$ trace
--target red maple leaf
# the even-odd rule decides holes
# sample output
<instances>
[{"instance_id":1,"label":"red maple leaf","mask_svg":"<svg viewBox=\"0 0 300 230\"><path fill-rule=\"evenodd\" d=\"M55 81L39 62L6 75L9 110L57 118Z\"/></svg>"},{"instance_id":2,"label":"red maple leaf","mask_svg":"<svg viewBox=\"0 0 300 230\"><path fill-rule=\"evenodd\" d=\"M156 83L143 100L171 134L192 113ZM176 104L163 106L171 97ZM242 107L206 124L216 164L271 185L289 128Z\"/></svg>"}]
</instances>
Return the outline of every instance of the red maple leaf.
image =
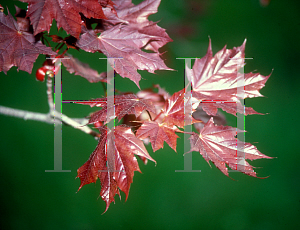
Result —
<instances>
[{"instance_id":1,"label":"red maple leaf","mask_svg":"<svg viewBox=\"0 0 300 230\"><path fill-rule=\"evenodd\" d=\"M176 127L177 126L182 128L186 125L190 125L199 121L194 119L192 116L188 117L187 115L185 118L185 110L184 106L187 106L188 104L185 105L185 89L175 93L169 98L165 101L164 105L159 114L155 117L153 121L144 121L141 127L137 130L136 134L138 138L143 139L150 137L150 141L154 152L162 147L165 140L169 146L176 151L176 140L178 137L174 132L183 132Z\"/></svg>"},{"instance_id":2,"label":"red maple leaf","mask_svg":"<svg viewBox=\"0 0 300 230\"><path fill-rule=\"evenodd\" d=\"M52 24L54 18L57 22L57 27L60 28L62 27L66 32L72 35L77 38L79 37L81 30L82 21L79 13L82 13L86 18L92 18L90 17L101 19L106 18L102 10L102 7L98 0L34 0L20 0L28 3L28 10L27 15L30 19L32 23L35 35L41 32L45 31L49 31Z\"/></svg>"},{"instance_id":3,"label":"red maple leaf","mask_svg":"<svg viewBox=\"0 0 300 230\"><path fill-rule=\"evenodd\" d=\"M137 130L136 135L138 138L143 140L149 136L150 138L151 145L154 152L161 148L163 148L164 140L176 153L176 141L178 137L175 133L175 131L180 132L182 132L180 130L175 127L171 127L167 124L163 123L159 123L155 121L147 121L143 123L141 127Z\"/></svg>"},{"instance_id":4,"label":"red maple leaf","mask_svg":"<svg viewBox=\"0 0 300 230\"><path fill-rule=\"evenodd\" d=\"M246 39L240 47L235 47L232 49L226 49L226 46L213 57L210 40L207 53L203 58L195 60L192 70L187 67L187 75L193 86L193 97L199 99L203 110L207 112L208 115L216 115L217 111L217 108L221 108L225 111L234 115L238 112L246 114L259 114L251 108L246 107L244 112L244 106L242 106L239 99L263 96L258 92L265 84L270 75L268 76L264 76L257 73L249 73L244 75L237 71L244 66L245 52L244 54Z\"/></svg>"},{"instance_id":5,"label":"red maple leaf","mask_svg":"<svg viewBox=\"0 0 300 230\"><path fill-rule=\"evenodd\" d=\"M36 41L36 38L31 33L21 30L24 29L28 30L26 26L21 28L18 26L24 23L17 23L9 12L7 16L2 12L0 12L0 71L4 71L5 74L11 67L16 66L21 70L31 73L32 72L33 64L37 58L39 54L57 55L50 48L44 45L40 41Z\"/></svg>"},{"instance_id":6,"label":"red maple leaf","mask_svg":"<svg viewBox=\"0 0 300 230\"><path fill-rule=\"evenodd\" d=\"M243 143L235 138L237 130L236 128L228 126L219 126L215 125L212 117L202 129L200 133L193 133L190 138L191 148L190 152L195 151L199 152L207 162L212 161L221 172L228 176L228 169L226 166L226 164L233 170L241 171L243 173L251 176L256 177L256 174L252 166L245 160L248 159L253 160L262 158L266 158L271 159L272 157L267 156L258 151L257 148L249 143Z\"/></svg>"},{"instance_id":7,"label":"red maple leaf","mask_svg":"<svg viewBox=\"0 0 300 230\"><path fill-rule=\"evenodd\" d=\"M111 59L108 59L112 67L114 67L115 71L124 78L128 78L135 82L138 87L141 77L137 70L146 70L152 73L156 70L172 70L166 66L161 58L158 49L172 40L164 30L155 23L148 20L148 16L157 12L157 9L160 3L160 0L154 0L144 1L137 5L136 6L129 1L120 1L114 1L115 5L116 13L110 10L105 10L106 20L102 20L101 24L105 29L100 36L97 36L96 31L85 29L84 34L82 35L77 43L78 47L89 52L94 52L98 51L104 53L108 58L116 58L115 62ZM141 49L145 49L153 51L155 53L147 53L142 51Z\"/></svg>"},{"instance_id":8,"label":"red maple leaf","mask_svg":"<svg viewBox=\"0 0 300 230\"><path fill-rule=\"evenodd\" d=\"M143 34L143 37L139 41L139 47L143 47L144 49L151 50L158 53L158 49L163 46L167 43L173 41L168 35L163 28L159 27L156 23L148 20L149 15L157 13L158 6L160 5L161 0L147 0L149 1L144 1L137 5L132 4L131 1L115 1L116 5L116 10L118 17L118 19L115 14L109 14L107 21L113 24L121 23L125 23L129 25L134 29L138 31L138 33Z\"/></svg>"},{"instance_id":9,"label":"red maple leaf","mask_svg":"<svg viewBox=\"0 0 300 230\"><path fill-rule=\"evenodd\" d=\"M85 32L80 38L77 44L79 48L89 52L94 52L99 51L105 54L109 58L108 60L111 66L114 67L115 71L119 74L124 78L128 78L136 83L138 87L141 77L137 70L146 70L149 72L154 73L155 70L172 70L166 66L161 58L159 53L149 53L143 52L140 48L141 44L140 40L147 36L140 33L136 30L129 26L120 24L105 31L98 37L96 33L90 30ZM111 58L116 58L114 60Z\"/></svg>"},{"instance_id":10,"label":"red maple leaf","mask_svg":"<svg viewBox=\"0 0 300 230\"><path fill-rule=\"evenodd\" d=\"M101 98L97 99L87 102L79 102L79 104L88 104L92 107L95 106L102 107L102 109L92 114L89 123L94 123L100 121L104 121L108 122L116 117L120 120L127 114L133 114L137 117L145 110L152 111L150 112L155 113L155 109L152 102L150 100L142 99L138 98L135 94L125 94L121 95L110 96L109 98L114 101L114 104L108 107L107 104L107 98ZM114 110L115 114L115 117L111 116ZM107 119L107 113L110 115L109 119Z\"/></svg>"},{"instance_id":11,"label":"red maple leaf","mask_svg":"<svg viewBox=\"0 0 300 230\"><path fill-rule=\"evenodd\" d=\"M101 187L100 196L106 203L106 207L105 212L106 212L111 202L114 202L114 197L117 193L120 197L119 189L125 193L127 200L131 183L133 182L134 171L138 171L141 172L136 159L134 155L137 155L155 162L155 161L148 153L142 141L137 138L128 127L116 126L114 132L108 131L106 128L102 127L101 134L97 147L91 155L87 162L78 169L77 172L81 182L79 190L85 185L91 183L95 183L98 178L101 180ZM107 147L108 141L113 145L114 153L108 153Z\"/></svg>"}]
</instances>

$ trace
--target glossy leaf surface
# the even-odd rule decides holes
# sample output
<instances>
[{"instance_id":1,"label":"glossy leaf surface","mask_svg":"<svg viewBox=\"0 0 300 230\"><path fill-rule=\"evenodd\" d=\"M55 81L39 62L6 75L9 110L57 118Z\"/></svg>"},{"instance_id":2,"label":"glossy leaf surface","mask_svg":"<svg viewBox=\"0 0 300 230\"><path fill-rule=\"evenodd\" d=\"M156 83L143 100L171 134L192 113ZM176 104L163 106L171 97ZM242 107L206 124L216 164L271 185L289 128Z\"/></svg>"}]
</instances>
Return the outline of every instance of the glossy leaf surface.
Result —
<instances>
[{"instance_id":1,"label":"glossy leaf surface","mask_svg":"<svg viewBox=\"0 0 300 230\"><path fill-rule=\"evenodd\" d=\"M226 46L213 56L210 41L207 53L202 59L196 59L192 69L187 68L187 75L193 86L193 96L201 101L203 110L207 112L208 115L216 115L217 111L217 108L221 108L225 111L234 115L238 112L246 115L251 114L259 114L251 108L244 108L238 99L257 97L263 96L258 92L265 84L270 75L268 76L264 76L257 73L251 73L245 74L237 72L244 66L245 50L246 39L240 47L235 47L232 49L226 49Z\"/></svg>"},{"instance_id":2,"label":"glossy leaf surface","mask_svg":"<svg viewBox=\"0 0 300 230\"><path fill-rule=\"evenodd\" d=\"M190 138L191 147L191 151L196 151L200 153L207 162L212 161L221 172L228 176L228 168L225 166L228 165L231 169L239 171L250 176L256 177L256 173L253 168L246 160L247 159L253 160L262 158L266 158L270 159L272 158L265 155L258 151L256 147L249 143L243 143L235 138L237 130L236 128L228 126L219 126L215 125L212 117L204 127L199 134L193 133Z\"/></svg>"},{"instance_id":3,"label":"glossy leaf surface","mask_svg":"<svg viewBox=\"0 0 300 230\"><path fill-rule=\"evenodd\" d=\"M134 171L140 171L135 155L137 155L155 162L155 161L148 153L142 141L137 138L128 127L116 126L113 132L104 127L100 128L101 134L97 147L91 155L87 162L78 169L77 172L81 182L79 190L85 185L91 183L95 183L98 178L101 180L101 189L100 196L106 203L106 212L111 202L114 202L114 197L116 194L120 195L119 189L125 193L127 199L129 192L130 186L133 180ZM107 147L108 141L113 147L113 152L109 152L111 149Z\"/></svg>"}]
</instances>

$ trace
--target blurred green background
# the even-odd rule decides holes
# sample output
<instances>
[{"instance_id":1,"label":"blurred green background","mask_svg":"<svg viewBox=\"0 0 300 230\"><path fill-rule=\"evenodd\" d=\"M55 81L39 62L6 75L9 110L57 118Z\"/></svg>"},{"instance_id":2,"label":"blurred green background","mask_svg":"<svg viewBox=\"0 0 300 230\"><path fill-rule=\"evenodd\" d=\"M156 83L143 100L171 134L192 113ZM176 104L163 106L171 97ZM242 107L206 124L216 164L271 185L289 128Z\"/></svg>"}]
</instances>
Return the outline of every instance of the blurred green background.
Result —
<instances>
[{"instance_id":1,"label":"blurred green background","mask_svg":"<svg viewBox=\"0 0 300 230\"><path fill-rule=\"evenodd\" d=\"M101 215L105 209L105 204L99 196L100 183L87 185L76 193L81 181L76 178L76 171L88 158L96 146L96 141L90 136L69 127L63 127L63 169L72 171L68 173L44 173L53 168L53 126L35 121L26 121L0 115L1 123L0 142L1 158L1 229L174 229L211 229L238 230L299 229L300 203L299 167L300 154L298 145L299 115L299 77L298 64L300 48L299 42L300 26L300 1L284 1L272 0L268 7L262 7L258 0L222 0L202 1L182 0L172 1L162 0L158 13L149 17L154 21L160 20L159 25L167 30L174 42L166 45L161 51L168 51L163 55L167 65L177 71L157 71L155 75L140 70L143 79L139 85L144 89L158 83L169 92L173 93L183 88L184 65L182 60L176 60L176 57L200 57L205 55L210 35L214 54L226 44L230 48L241 45L247 37L246 56L254 59L246 61L245 72L255 71L265 75L273 73L261 92L265 97L246 100L246 105L268 115L254 115L246 117L246 141L256 145L262 153L276 158L271 160L263 159L252 162L259 177L270 176L266 179L251 178L240 173L231 173L232 180L221 173L214 165L210 167L198 153L193 152L193 169L201 169L201 173L174 173L183 168L183 136L178 141L177 154L165 144L164 149L153 153L149 145L148 151L157 162L157 167L151 161L147 165L139 164L143 174L136 172L127 203L123 192L121 202L116 195L116 203L111 205L105 214ZM45 82L37 82L34 75L22 71L17 72L15 66L6 74L0 72L0 104L5 106L44 113L48 112ZM97 98L103 95L102 83L92 84L78 76L71 75L63 71L63 99L68 100ZM85 105L63 104L63 112L72 117L84 117L93 110ZM101 71L105 70L106 63L99 61L100 54L91 54L75 51L74 55ZM137 91L135 84L118 76L116 80L116 88L122 91ZM9 7L10 12L14 13L13 3L25 7L25 3L1 1L1 5ZM42 64L44 56L37 59L33 72ZM229 125L235 126L236 119L232 116L228 116Z\"/></svg>"}]
</instances>

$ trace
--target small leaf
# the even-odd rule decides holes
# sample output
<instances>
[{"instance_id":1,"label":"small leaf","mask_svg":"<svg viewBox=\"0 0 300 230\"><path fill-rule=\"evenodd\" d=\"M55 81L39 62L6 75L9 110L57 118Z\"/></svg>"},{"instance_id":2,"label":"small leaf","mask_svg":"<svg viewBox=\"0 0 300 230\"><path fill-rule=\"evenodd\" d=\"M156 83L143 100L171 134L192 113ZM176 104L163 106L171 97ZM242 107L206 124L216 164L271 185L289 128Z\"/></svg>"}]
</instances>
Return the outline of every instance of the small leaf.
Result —
<instances>
[{"instance_id":1,"label":"small leaf","mask_svg":"<svg viewBox=\"0 0 300 230\"><path fill-rule=\"evenodd\" d=\"M137 130L136 135L137 137L143 140L149 136L152 147L152 148L154 152L161 148L163 148L164 141L166 141L169 146L176 152L176 141L178 137L175 133L175 131L179 131L180 133L180 130L175 127L169 127L168 125L164 124L159 124L158 122L154 121L147 121L143 123L143 125Z\"/></svg>"}]
</instances>

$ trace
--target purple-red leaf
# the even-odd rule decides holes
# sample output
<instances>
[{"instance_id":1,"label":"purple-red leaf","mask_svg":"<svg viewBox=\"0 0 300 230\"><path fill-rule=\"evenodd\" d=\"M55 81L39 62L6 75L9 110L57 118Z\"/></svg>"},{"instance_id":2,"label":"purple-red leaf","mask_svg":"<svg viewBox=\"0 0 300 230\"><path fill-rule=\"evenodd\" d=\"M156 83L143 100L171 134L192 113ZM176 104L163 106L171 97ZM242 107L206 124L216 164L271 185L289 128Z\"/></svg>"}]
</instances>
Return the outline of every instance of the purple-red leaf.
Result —
<instances>
[{"instance_id":1,"label":"purple-red leaf","mask_svg":"<svg viewBox=\"0 0 300 230\"><path fill-rule=\"evenodd\" d=\"M102 19L106 18L102 10L102 6L100 5L98 0L38 0L20 0L28 3L28 10L27 15L30 19L32 23L35 35L41 32L47 31L49 32L53 19L55 19L57 23L57 27L60 28L62 27L66 32L77 38L80 36L82 22L80 14L81 12L85 17L89 18L93 17L94 18Z\"/></svg>"},{"instance_id":2,"label":"purple-red leaf","mask_svg":"<svg viewBox=\"0 0 300 230\"><path fill-rule=\"evenodd\" d=\"M140 50L140 41L145 35L140 33L132 28L128 26L120 24L109 29L105 31L98 37L94 31L88 31L81 36L77 44L80 48L86 51L91 52L101 51L103 53L109 58L108 60L111 66L114 66L115 71L119 74L124 78L128 78L136 83L138 87L141 77L137 70L146 70L149 72L154 73L155 70L172 70L166 66L163 61L160 57L159 53L147 53Z\"/></svg>"},{"instance_id":3,"label":"purple-red leaf","mask_svg":"<svg viewBox=\"0 0 300 230\"><path fill-rule=\"evenodd\" d=\"M134 6L133 4L129 4L125 7L122 6L123 3L117 3L121 1L116 1L116 8L118 15L118 17L130 23L141 23L148 22L148 17L149 15L157 13L158 6L159 6L161 1L159 0L146 0L144 1L143 1L139 4Z\"/></svg>"},{"instance_id":4,"label":"purple-red leaf","mask_svg":"<svg viewBox=\"0 0 300 230\"><path fill-rule=\"evenodd\" d=\"M18 25L17 23L9 12L7 16L4 13L0 12L0 71L4 71L5 74L11 67L16 66L21 70L31 73L32 71L33 65L39 54L57 55L50 48L45 46L40 41L36 41L35 37L30 33L20 30L25 28L19 28L20 22Z\"/></svg>"},{"instance_id":5,"label":"purple-red leaf","mask_svg":"<svg viewBox=\"0 0 300 230\"><path fill-rule=\"evenodd\" d=\"M190 138L191 147L191 151L198 151L203 157L207 162L212 161L221 172L228 176L228 168L225 166L228 165L231 169L239 171L243 173L251 176L256 177L256 174L252 166L245 160L248 159L253 160L263 158L271 159L272 157L267 156L258 151L256 147L249 143L243 143L235 138L236 133L238 129L228 126L219 126L215 125L212 117L206 124L199 134L197 133L193 133Z\"/></svg>"},{"instance_id":6,"label":"purple-red leaf","mask_svg":"<svg viewBox=\"0 0 300 230\"><path fill-rule=\"evenodd\" d=\"M173 41L168 35L163 28L159 27L156 23L148 20L148 16L156 13L160 4L161 0L146 0L135 6L129 1L116 1L116 9L118 16L122 21L122 23L126 23L139 32L139 33L144 35L143 39L140 40L141 45L138 47L144 47L144 49L151 50L157 52L159 48L163 46L167 43Z\"/></svg>"},{"instance_id":7,"label":"purple-red leaf","mask_svg":"<svg viewBox=\"0 0 300 230\"><path fill-rule=\"evenodd\" d=\"M120 126L116 126L113 132L102 127L101 135L97 146L86 163L77 170L77 177L80 177L81 183L78 191L85 185L91 183L95 183L98 178L101 180L101 187L100 196L106 203L106 207L105 212L106 212L111 202L114 202L114 197L116 193L120 196L119 189L125 193L127 199L129 192L130 186L133 181L134 171L140 171L135 155L137 155L155 162L155 161L148 153L142 141L137 138L132 132L130 128ZM112 143L114 153L109 153L106 151L110 151L107 146L108 142Z\"/></svg>"},{"instance_id":8,"label":"purple-red leaf","mask_svg":"<svg viewBox=\"0 0 300 230\"><path fill-rule=\"evenodd\" d=\"M115 1L116 7L115 5L116 12L115 12L106 8L105 13L108 19L102 20L102 24L104 31L98 36L95 31L89 29L85 29L84 33L77 42L78 47L88 52L94 52L98 51L104 53L109 59L110 64L115 70L119 74L124 78L126 77L135 82L138 87L141 77L137 70L146 70L152 73L156 70L172 70L166 66L160 57L159 48L160 48L172 40L168 35L163 28L159 27L156 23L148 20L148 16L157 12L157 9L160 3L160 0L146 0L135 6L131 1L120 1ZM143 52L141 49L151 50L154 53Z\"/></svg>"},{"instance_id":9,"label":"purple-red leaf","mask_svg":"<svg viewBox=\"0 0 300 230\"><path fill-rule=\"evenodd\" d=\"M158 122L154 121L147 121L143 123L143 125L137 130L136 135L137 137L143 140L149 136L150 137L150 141L154 152L161 148L163 148L164 141L166 141L169 146L176 152L176 141L178 137L175 133L175 131L179 131L180 133L180 130L175 127L171 127L166 124L159 124Z\"/></svg>"}]
</instances>

